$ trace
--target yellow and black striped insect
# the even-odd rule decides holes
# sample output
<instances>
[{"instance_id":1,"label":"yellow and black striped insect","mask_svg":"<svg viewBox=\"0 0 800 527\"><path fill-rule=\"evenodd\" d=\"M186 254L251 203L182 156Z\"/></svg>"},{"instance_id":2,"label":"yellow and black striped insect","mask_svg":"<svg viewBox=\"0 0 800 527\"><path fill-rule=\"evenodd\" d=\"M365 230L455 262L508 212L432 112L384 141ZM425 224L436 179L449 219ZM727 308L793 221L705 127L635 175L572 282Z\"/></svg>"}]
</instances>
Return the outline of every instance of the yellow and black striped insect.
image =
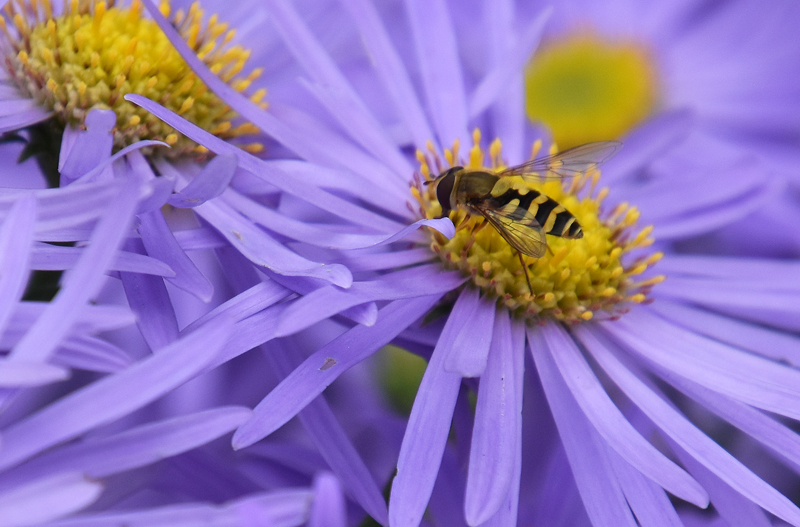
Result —
<instances>
[{"instance_id":1,"label":"yellow and black striped insect","mask_svg":"<svg viewBox=\"0 0 800 527\"><path fill-rule=\"evenodd\" d=\"M512 176L518 176L524 181L539 182L569 178L594 169L612 157L620 148L622 144L614 140L584 144L553 155L533 160L495 173L455 166L438 175L434 182L436 186L436 196L442 208L442 217L449 215L451 210L461 208L470 214L480 214L517 251L528 282L528 287L532 290L522 255L538 258L543 257L547 249L546 234L571 239L577 239L583 237L583 231L573 214L553 199L524 185L515 185Z\"/></svg>"}]
</instances>

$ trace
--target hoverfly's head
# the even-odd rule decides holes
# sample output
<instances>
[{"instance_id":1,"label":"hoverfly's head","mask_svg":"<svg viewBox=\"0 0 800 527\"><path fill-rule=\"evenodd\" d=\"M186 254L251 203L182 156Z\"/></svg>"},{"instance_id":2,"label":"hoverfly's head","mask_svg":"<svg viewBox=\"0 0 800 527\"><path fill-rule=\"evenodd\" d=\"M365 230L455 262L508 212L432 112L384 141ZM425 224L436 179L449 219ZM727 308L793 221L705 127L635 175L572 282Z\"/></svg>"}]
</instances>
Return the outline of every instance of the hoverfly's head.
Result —
<instances>
[{"instance_id":1,"label":"hoverfly's head","mask_svg":"<svg viewBox=\"0 0 800 527\"><path fill-rule=\"evenodd\" d=\"M453 206L451 198L457 173L463 170L463 167L459 166L455 166L440 174L435 180L436 188L436 196L442 208L442 217L447 217L452 209Z\"/></svg>"}]
</instances>

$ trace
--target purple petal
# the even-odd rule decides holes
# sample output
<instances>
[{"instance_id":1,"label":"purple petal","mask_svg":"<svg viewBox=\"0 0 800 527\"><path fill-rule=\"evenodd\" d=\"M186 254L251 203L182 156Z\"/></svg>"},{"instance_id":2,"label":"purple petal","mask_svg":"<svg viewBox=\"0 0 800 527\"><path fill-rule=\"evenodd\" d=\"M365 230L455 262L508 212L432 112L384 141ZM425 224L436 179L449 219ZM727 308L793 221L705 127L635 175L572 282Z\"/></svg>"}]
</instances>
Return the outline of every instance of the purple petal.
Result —
<instances>
[{"instance_id":1,"label":"purple petal","mask_svg":"<svg viewBox=\"0 0 800 527\"><path fill-rule=\"evenodd\" d=\"M434 0L423 5L413 0L407 0L405 4L409 18L424 90L426 97L428 110L431 114L439 140L446 146L457 139L464 145L469 145L467 106L462 74L454 30L446 2L442 0Z\"/></svg>"},{"instance_id":2,"label":"purple petal","mask_svg":"<svg viewBox=\"0 0 800 527\"><path fill-rule=\"evenodd\" d=\"M369 302L383 300L392 300L436 294L444 294L458 287L466 279L457 273L444 271L438 264L411 268L384 275L379 280L364 282L356 282L349 289L345 290L329 286L321 288L309 293L289 306L280 317L276 335L283 336L295 333L320 321L353 306Z\"/></svg>"},{"instance_id":3,"label":"purple petal","mask_svg":"<svg viewBox=\"0 0 800 527\"><path fill-rule=\"evenodd\" d=\"M354 20L371 57L373 66L396 107L398 117L402 120L411 133L416 147L421 150L433 136L406 69L400 57L394 48L383 24L373 4L364 0L347 0L344 5Z\"/></svg>"},{"instance_id":4,"label":"purple petal","mask_svg":"<svg viewBox=\"0 0 800 527\"><path fill-rule=\"evenodd\" d=\"M41 108L37 104L33 103L31 108L13 114L0 117L0 133L3 133L18 130L48 119L53 115ZM31 103L22 102L23 107Z\"/></svg>"},{"instance_id":5,"label":"purple petal","mask_svg":"<svg viewBox=\"0 0 800 527\"><path fill-rule=\"evenodd\" d=\"M346 512L345 503L341 488L338 481L334 475L326 472L323 472L316 477L314 481L314 502L312 505L308 521L307 527L346 527Z\"/></svg>"},{"instance_id":6,"label":"purple petal","mask_svg":"<svg viewBox=\"0 0 800 527\"><path fill-rule=\"evenodd\" d=\"M519 74L533 55L541 39L544 28L552 13L552 7L546 7L536 19L531 22L514 47L502 60L497 62L492 70L487 73L473 92L469 102L469 116L474 118L495 102L510 83L519 82Z\"/></svg>"},{"instance_id":7,"label":"purple petal","mask_svg":"<svg viewBox=\"0 0 800 527\"><path fill-rule=\"evenodd\" d=\"M153 463L191 450L207 443L231 431L248 418L251 412L248 408L231 406L212 409L146 424L106 437L95 437L54 450L3 474L2 481L6 484L25 479L39 477L48 473L78 471L92 478L102 478L121 472Z\"/></svg>"},{"instance_id":8,"label":"purple petal","mask_svg":"<svg viewBox=\"0 0 800 527\"><path fill-rule=\"evenodd\" d=\"M389 524L393 527L416 527L421 521L432 492L445 447L461 381L461 376L444 371L444 360L461 333L471 327L471 319L474 313L474 298L464 290L456 301L439 338L418 390L405 433L397 464L397 474L392 484L389 508Z\"/></svg>"},{"instance_id":9,"label":"purple petal","mask_svg":"<svg viewBox=\"0 0 800 527\"><path fill-rule=\"evenodd\" d=\"M214 136L146 98L135 94L127 94L125 98L149 111L183 134L220 155L227 154L237 156L241 168L287 192L319 207L341 218L391 232L396 230L397 223L382 215L368 210L335 195L307 184L278 169L273 165L265 165L263 161ZM165 164L159 164L160 168Z\"/></svg>"},{"instance_id":10,"label":"purple petal","mask_svg":"<svg viewBox=\"0 0 800 527\"><path fill-rule=\"evenodd\" d=\"M800 366L800 338L790 334L769 329L758 325L719 315L709 311L678 303L660 299L649 307L661 316L691 331L737 347L750 350L778 362L786 362L796 367Z\"/></svg>"},{"instance_id":11,"label":"purple petal","mask_svg":"<svg viewBox=\"0 0 800 527\"><path fill-rule=\"evenodd\" d=\"M454 343L444 361L444 367L446 371L459 374L463 377L477 377L482 375L487 364L490 348L498 344L492 342L492 332L497 323L497 319L495 315L496 303L492 298L480 298L480 290L468 287L460 295L468 299L472 307L472 313L470 317L470 326L464 328Z\"/></svg>"},{"instance_id":12,"label":"purple petal","mask_svg":"<svg viewBox=\"0 0 800 527\"><path fill-rule=\"evenodd\" d=\"M348 287L352 282L352 275L345 267L337 264L322 264L305 259L290 250L246 219L228 205L215 199L194 208L195 212L212 225L235 247L246 257L257 265L263 266L280 274L292 276L309 276L322 279L343 287Z\"/></svg>"},{"instance_id":13,"label":"purple petal","mask_svg":"<svg viewBox=\"0 0 800 527\"><path fill-rule=\"evenodd\" d=\"M179 386L197 374L219 351L230 336L231 324L227 321L222 320L212 326L205 326L169 346L156 355L147 358L121 372L107 377L59 399L55 402L9 427L4 432L3 448L0 452L0 467L8 467L28 458L49 447L75 437L99 425L113 421L143 406Z\"/></svg>"},{"instance_id":14,"label":"purple petal","mask_svg":"<svg viewBox=\"0 0 800 527\"><path fill-rule=\"evenodd\" d=\"M206 503L187 503L138 511L109 513L82 516L57 522L51 527L166 527L208 525L221 526L244 525L250 527L265 525L272 527L293 527L303 525L307 518L313 494L310 490L300 489L290 489L259 494L221 505Z\"/></svg>"},{"instance_id":15,"label":"purple petal","mask_svg":"<svg viewBox=\"0 0 800 527\"><path fill-rule=\"evenodd\" d=\"M605 451L627 500L640 525L650 525L662 527L684 527L668 497L662 488L633 467L610 447L606 447Z\"/></svg>"},{"instance_id":16,"label":"purple petal","mask_svg":"<svg viewBox=\"0 0 800 527\"><path fill-rule=\"evenodd\" d=\"M85 475L78 473L64 473L43 478L28 484L0 494L0 516L4 525L15 527L33 525L53 520L86 507L98 498L103 488L101 483L88 480Z\"/></svg>"},{"instance_id":17,"label":"purple petal","mask_svg":"<svg viewBox=\"0 0 800 527\"><path fill-rule=\"evenodd\" d=\"M103 161L110 157L113 144L113 136L111 132L116 123L116 114L111 110L95 110L89 112L85 120L86 130L77 132L70 130L73 140L62 141L62 146L59 158L59 171L61 178L61 187L66 186L93 169Z\"/></svg>"},{"instance_id":18,"label":"purple petal","mask_svg":"<svg viewBox=\"0 0 800 527\"><path fill-rule=\"evenodd\" d=\"M136 322L135 316L129 309L119 306L86 305L81 311L74 326L74 333L87 333L92 334L126 327ZM49 304L37 302L21 302L16 305L16 309L9 325L17 328L26 333L48 308Z\"/></svg>"},{"instance_id":19,"label":"purple petal","mask_svg":"<svg viewBox=\"0 0 800 527\"><path fill-rule=\"evenodd\" d=\"M673 494L702 508L708 505L708 496L699 484L690 477L686 472L665 456L639 434L612 401L571 338L567 336L559 326L551 324L544 327L541 331L551 351L551 356L563 379L582 411L600 435L621 457L646 476ZM534 351L534 356L538 357L540 352Z\"/></svg>"},{"instance_id":20,"label":"purple petal","mask_svg":"<svg viewBox=\"0 0 800 527\"><path fill-rule=\"evenodd\" d=\"M228 187L238 165L238 159L231 155L220 155L211 160L198 175L194 177L188 185L173 195L167 200L170 205L180 208L190 208L203 203L222 194Z\"/></svg>"},{"instance_id":21,"label":"purple petal","mask_svg":"<svg viewBox=\"0 0 800 527\"><path fill-rule=\"evenodd\" d=\"M599 340L592 332L584 328L578 328L574 331L603 369L615 383L643 412L657 426L681 448L746 498L786 521L793 524L800 523L800 510L786 498L752 472L691 423L614 356L606 345Z\"/></svg>"},{"instance_id":22,"label":"purple petal","mask_svg":"<svg viewBox=\"0 0 800 527\"><path fill-rule=\"evenodd\" d=\"M92 297L98 293L105 280L105 272L115 258L117 249L128 232L135 206L138 200L138 185L132 181L126 181L118 193L108 205L92 236L89 246L76 266L66 278L62 288L22 341L13 349L10 355L16 359L33 360L44 360L49 356L77 319L81 309Z\"/></svg>"},{"instance_id":23,"label":"purple petal","mask_svg":"<svg viewBox=\"0 0 800 527\"><path fill-rule=\"evenodd\" d=\"M603 328L620 341L626 343L631 350L661 367L736 400L770 411L798 419L800 415L800 373L796 370L709 339L675 326L655 316L645 309L637 309L613 324L604 324ZM669 343L666 350L664 342Z\"/></svg>"},{"instance_id":24,"label":"purple petal","mask_svg":"<svg viewBox=\"0 0 800 527\"><path fill-rule=\"evenodd\" d=\"M0 226L0 335L2 335L10 320L16 305L23 293L27 282L30 263L30 251L33 239L33 232L36 215L37 204L35 196L31 194L26 194L16 201Z\"/></svg>"},{"instance_id":25,"label":"purple petal","mask_svg":"<svg viewBox=\"0 0 800 527\"><path fill-rule=\"evenodd\" d=\"M675 452L679 458L708 491L715 509L730 527L771 527L772 525L764 512L754 503L744 498L731 487L678 446L671 442Z\"/></svg>"},{"instance_id":26,"label":"purple petal","mask_svg":"<svg viewBox=\"0 0 800 527\"><path fill-rule=\"evenodd\" d=\"M316 398L297 415L325 460L347 490L365 510L369 514L382 525L387 525L387 512L384 498L372 475L323 396ZM291 373L298 350L288 348L284 342L277 341L266 352L267 358L278 375L283 378Z\"/></svg>"},{"instance_id":27,"label":"purple petal","mask_svg":"<svg viewBox=\"0 0 800 527\"><path fill-rule=\"evenodd\" d=\"M212 297L214 290L213 286L179 245L160 210L139 215L140 223L138 230L141 235L147 254L164 262L175 272L175 276L166 279L172 284L194 295L203 302L208 302Z\"/></svg>"},{"instance_id":28,"label":"purple petal","mask_svg":"<svg viewBox=\"0 0 800 527\"><path fill-rule=\"evenodd\" d=\"M71 375L69 371L53 365L36 362L27 362L4 358L0 358L0 388L6 388L32 386L36 386L66 379Z\"/></svg>"},{"instance_id":29,"label":"purple petal","mask_svg":"<svg viewBox=\"0 0 800 527\"><path fill-rule=\"evenodd\" d=\"M471 525L479 525L490 519L508 499L510 492L519 493L519 489L512 489L511 484L515 474L519 474L521 463L520 457L522 421L522 387L524 376L524 357L525 337L521 326L516 326L513 334L509 312L504 309L496 313L492 335L491 349L485 369L481 376L471 444L465 499L465 510L467 522Z\"/></svg>"},{"instance_id":30,"label":"purple petal","mask_svg":"<svg viewBox=\"0 0 800 527\"><path fill-rule=\"evenodd\" d=\"M238 429L233 438L233 448L240 449L250 445L278 429L301 410L347 369L360 362L386 344L409 325L422 316L439 300L440 294L406 300L397 300L382 309L376 324L372 327L358 326L346 332L313 354L296 369L255 407L253 417Z\"/></svg>"},{"instance_id":31,"label":"purple petal","mask_svg":"<svg viewBox=\"0 0 800 527\"><path fill-rule=\"evenodd\" d=\"M549 350L540 330L529 328L527 333L530 347L539 376L566 452L573 475L588 515L594 525L623 526L636 527L636 522L632 516L627 502L601 445L602 440L597 435L568 388L553 359L562 349Z\"/></svg>"},{"instance_id":32,"label":"purple petal","mask_svg":"<svg viewBox=\"0 0 800 527\"><path fill-rule=\"evenodd\" d=\"M76 337L72 336L63 341L52 358L53 363L62 365L75 369L83 369L96 372L111 373L119 371L129 366L132 362L130 356L120 348L97 338L85 336Z\"/></svg>"},{"instance_id":33,"label":"purple petal","mask_svg":"<svg viewBox=\"0 0 800 527\"><path fill-rule=\"evenodd\" d=\"M430 261L433 258L431 252L428 248L421 247L404 250L393 250L371 254L362 253L348 254L343 254L338 258L337 262L347 266L352 271L368 271L387 270L419 264Z\"/></svg>"},{"instance_id":34,"label":"purple petal","mask_svg":"<svg viewBox=\"0 0 800 527\"><path fill-rule=\"evenodd\" d=\"M31 268L37 270L65 270L73 268L80 259L85 249L77 247L65 247L39 243L34 246L31 256ZM176 274L168 265L163 262L147 256L124 251L119 251L115 260L109 267L109 271L120 271L153 275L167 277L171 277Z\"/></svg>"}]
</instances>

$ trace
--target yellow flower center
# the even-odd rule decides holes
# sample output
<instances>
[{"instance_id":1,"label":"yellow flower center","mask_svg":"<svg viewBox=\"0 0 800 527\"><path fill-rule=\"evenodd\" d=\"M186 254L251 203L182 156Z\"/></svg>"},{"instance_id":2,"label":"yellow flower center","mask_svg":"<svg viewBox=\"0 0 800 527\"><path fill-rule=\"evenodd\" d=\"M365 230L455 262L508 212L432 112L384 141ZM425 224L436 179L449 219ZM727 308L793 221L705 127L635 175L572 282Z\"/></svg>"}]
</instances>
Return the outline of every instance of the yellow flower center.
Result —
<instances>
[{"instance_id":1,"label":"yellow flower center","mask_svg":"<svg viewBox=\"0 0 800 527\"><path fill-rule=\"evenodd\" d=\"M146 111L124 100L124 94L135 93L151 98L197 125L225 139L256 133L256 129L251 123L231 124L236 116L192 71L153 20L142 17L142 6L139 0L133 0L127 8L102 0L91 6L89 1L70 0L59 17L55 16L49 0L8 2L0 21L0 27L8 41L5 47L6 65L14 81L24 93L55 114L62 125L83 125L86 114L92 109L113 109L117 116L113 145L118 149L142 139L161 140L173 146L169 156L205 150ZM169 19L189 45L211 70L239 91L244 91L262 72L256 68L245 76L240 76L250 52L238 45L229 45L236 33L214 15L203 23L203 12L195 1L187 12L179 10ZM250 98L260 105L266 91L258 90ZM170 17L170 4L166 1L159 6L163 15ZM244 145L248 150L258 151L261 144Z\"/></svg>"},{"instance_id":2,"label":"yellow flower center","mask_svg":"<svg viewBox=\"0 0 800 527\"><path fill-rule=\"evenodd\" d=\"M635 231L639 211L624 202L603 213L602 203L608 192L607 188L597 190L600 173L594 170L575 177L564 187L560 181L538 183L518 182L555 200L573 214L583 230L583 238L575 239L547 236L548 252L541 258L522 256L532 289L528 285L518 252L481 216L462 209L451 211L450 216L456 227L456 235L449 240L436 231L429 230L430 247L447 269L459 270L471 278L471 283L522 319L533 321L552 319L572 323L590 320L599 312L611 319L627 312L629 303L643 303L652 287L664 280L663 276L637 279L651 266L661 259L664 254L641 251L653 243L651 226ZM436 155L431 145L427 154L418 151L421 176L411 190L419 206L419 216L426 218L440 217L442 210L436 196L435 185L429 183L439 174L455 165L495 173L507 168L501 157L502 144L497 139L491 144L488 154L480 147L480 134L477 129L473 135L474 144L467 159L459 159L459 143L445 153L445 163ZM536 157L540 144L537 140L531 159Z\"/></svg>"},{"instance_id":3,"label":"yellow flower center","mask_svg":"<svg viewBox=\"0 0 800 527\"><path fill-rule=\"evenodd\" d=\"M653 60L641 46L629 43L611 43L590 34L582 34L554 42L540 51L534 56L525 73L526 99L526 110L530 120L542 122L551 129L556 143L564 149L590 142L619 138L651 113L658 100L655 68Z\"/></svg>"}]
</instances>

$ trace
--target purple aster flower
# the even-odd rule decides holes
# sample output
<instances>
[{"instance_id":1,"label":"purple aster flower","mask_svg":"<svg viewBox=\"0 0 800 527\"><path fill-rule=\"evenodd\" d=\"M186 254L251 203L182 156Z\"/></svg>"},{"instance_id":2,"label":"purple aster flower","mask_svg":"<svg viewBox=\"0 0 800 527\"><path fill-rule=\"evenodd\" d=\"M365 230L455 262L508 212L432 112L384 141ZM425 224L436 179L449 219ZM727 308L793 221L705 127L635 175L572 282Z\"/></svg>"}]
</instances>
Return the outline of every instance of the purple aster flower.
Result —
<instances>
[{"instance_id":1,"label":"purple aster flower","mask_svg":"<svg viewBox=\"0 0 800 527\"><path fill-rule=\"evenodd\" d=\"M322 119L292 107L265 114L215 80L182 48L183 57L237 111L308 162L264 162L237 150L142 96L129 97L214 153L237 156L240 168L275 182L284 193L277 207L263 200L246 214L262 216L261 225L292 240L294 249L324 261L346 263L356 278L348 290L303 278L281 282L304 295L280 306L272 321L274 337L289 336L337 314L368 319L321 345L268 394L232 438L235 448L250 447L320 401L317 397L343 373L391 341L430 357L403 439L389 501L389 524L395 527L420 525L444 459L452 420L456 430L456 449L467 454L464 518L469 525L514 525L518 516L525 450L523 394L530 385L542 410L544 433L557 431L558 445L541 475L563 473L566 465L590 525L680 525L680 518L667 493L703 509L711 502L722 518L735 518L745 510L752 524L769 522L767 513L800 526L800 509L691 421L692 407L704 407L754 439L762 452L775 452L794 469L798 435L774 416L797 419L798 377L794 364L797 290L793 264L721 257L681 256L659 241L665 252L649 252L653 237L674 242L737 219L768 199L775 190L758 162L733 173L701 165L682 167L676 157L641 172L652 158L644 140L632 153L622 152L606 172L611 186L598 191L599 175L592 165L566 188L552 182L528 190L564 204L584 227L582 240L547 239L551 252L537 259L518 257L497 231L463 210L452 212L456 233L392 231L389 222L417 225L442 213L432 179L454 165L492 172L523 161L526 132L521 98L507 96L505 77L490 71L474 91L485 99L481 113L470 115L457 36L445 2L405 5L414 65L406 68L376 10L368 2L345 2L371 58L370 88L363 97L287 1L272 0L269 13L310 80L304 84L329 113ZM392 134L368 106L380 98L394 107L392 118L403 131ZM513 31L507 16L489 30L486 38L497 44ZM469 125L495 130L502 139L484 148L480 133L468 134ZM648 124L652 138L667 134L673 122L668 118ZM474 416L463 401L465 384L478 392ZM313 201L319 187L337 189L333 203ZM529 27L532 43L541 35L545 14ZM305 197L291 190L292 175L308 189ZM249 197L231 191L227 198L243 205ZM633 229L639 217L653 223L655 228ZM649 267L658 263L665 275L652 276ZM546 495L548 479L539 484L540 499ZM407 155L410 144L417 148L417 161ZM541 521L548 515L540 509L533 514ZM167 34L171 33L164 20L155 16Z\"/></svg>"}]
</instances>

